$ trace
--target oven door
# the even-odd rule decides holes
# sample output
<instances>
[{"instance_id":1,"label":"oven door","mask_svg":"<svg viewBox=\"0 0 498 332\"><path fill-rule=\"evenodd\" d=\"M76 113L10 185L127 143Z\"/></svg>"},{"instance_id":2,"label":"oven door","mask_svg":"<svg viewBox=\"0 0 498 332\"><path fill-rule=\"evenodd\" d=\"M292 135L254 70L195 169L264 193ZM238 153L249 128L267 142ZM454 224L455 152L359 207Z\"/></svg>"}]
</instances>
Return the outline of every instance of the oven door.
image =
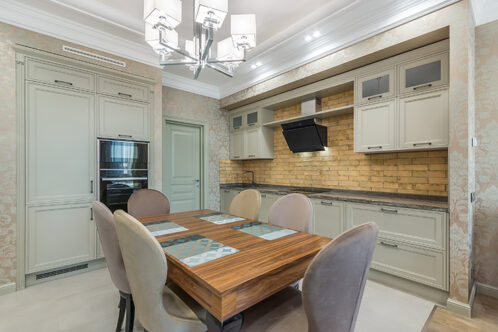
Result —
<instances>
[{"instance_id":1,"label":"oven door","mask_svg":"<svg viewBox=\"0 0 498 332\"><path fill-rule=\"evenodd\" d=\"M146 170L148 167L148 143L144 142L122 141L101 139L99 142L99 167L101 170L114 169L125 169Z\"/></svg>"},{"instance_id":2,"label":"oven door","mask_svg":"<svg viewBox=\"0 0 498 332\"><path fill-rule=\"evenodd\" d=\"M130 171L126 172L120 171L103 170L100 175L99 188L99 200L103 203L113 212L116 210L121 209L127 212L127 202L132 193L138 190L148 188L148 184L147 171Z\"/></svg>"}]
</instances>

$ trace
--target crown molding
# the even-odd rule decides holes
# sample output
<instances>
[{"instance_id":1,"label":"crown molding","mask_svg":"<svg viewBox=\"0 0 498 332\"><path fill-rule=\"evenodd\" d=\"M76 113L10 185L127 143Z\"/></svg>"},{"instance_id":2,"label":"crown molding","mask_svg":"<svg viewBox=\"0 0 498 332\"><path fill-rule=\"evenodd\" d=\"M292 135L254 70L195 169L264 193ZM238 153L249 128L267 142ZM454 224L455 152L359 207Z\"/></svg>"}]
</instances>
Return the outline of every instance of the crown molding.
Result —
<instances>
[{"instance_id":1,"label":"crown molding","mask_svg":"<svg viewBox=\"0 0 498 332\"><path fill-rule=\"evenodd\" d=\"M196 80L173 74L163 71L162 80L163 86L174 88L193 93L217 99L221 99L220 95L220 91L217 86L206 83Z\"/></svg>"},{"instance_id":2,"label":"crown molding","mask_svg":"<svg viewBox=\"0 0 498 332\"><path fill-rule=\"evenodd\" d=\"M223 98L278 76L284 73L334 53L342 49L386 31L455 3L461 0L431 0L426 2L424 7L420 5L414 10L406 10L410 15L398 16L393 19L390 12L379 11L375 13L361 8L362 2L353 2L358 7L348 6L353 13L358 16L363 23L360 29L350 32L346 35L338 35L337 33L325 34L317 42L310 45L305 53L299 50L304 46L303 42L304 36L314 30L319 26L321 31L334 30L336 12L312 25L307 29L276 45L257 59L264 64L258 69L236 75L229 83L220 86L220 94ZM347 31L346 27L342 27Z\"/></svg>"},{"instance_id":3,"label":"crown molding","mask_svg":"<svg viewBox=\"0 0 498 332\"><path fill-rule=\"evenodd\" d=\"M498 19L498 1L494 0L470 0L471 5L474 19L476 26L482 25L496 20Z\"/></svg>"},{"instance_id":4,"label":"crown molding","mask_svg":"<svg viewBox=\"0 0 498 332\"><path fill-rule=\"evenodd\" d=\"M11 0L2 0L0 3L0 21L29 30L84 46L156 67L159 67L158 59L154 52L148 48L146 44L139 43L130 41L124 38L101 31L85 25L71 21L60 16Z\"/></svg>"}]
</instances>

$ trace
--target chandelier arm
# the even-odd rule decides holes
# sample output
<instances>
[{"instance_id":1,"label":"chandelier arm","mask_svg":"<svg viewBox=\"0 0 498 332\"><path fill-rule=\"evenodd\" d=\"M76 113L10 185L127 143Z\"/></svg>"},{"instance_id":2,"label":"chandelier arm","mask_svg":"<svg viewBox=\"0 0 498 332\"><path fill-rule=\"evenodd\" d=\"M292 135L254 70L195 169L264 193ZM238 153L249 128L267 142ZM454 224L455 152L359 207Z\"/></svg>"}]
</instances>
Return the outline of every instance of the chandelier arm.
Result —
<instances>
[{"instance_id":1,"label":"chandelier arm","mask_svg":"<svg viewBox=\"0 0 498 332\"><path fill-rule=\"evenodd\" d=\"M161 62L158 64L162 66L179 65L191 65L196 64L199 62L189 61L188 62L182 61L170 60L168 61Z\"/></svg>"},{"instance_id":2,"label":"chandelier arm","mask_svg":"<svg viewBox=\"0 0 498 332\"><path fill-rule=\"evenodd\" d=\"M212 69L213 69L229 77L233 77L233 72L229 69L227 69L217 64L210 63L206 63L206 65Z\"/></svg>"},{"instance_id":3,"label":"chandelier arm","mask_svg":"<svg viewBox=\"0 0 498 332\"><path fill-rule=\"evenodd\" d=\"M190 59L196 63L197 63L198 59L190 55L189 53L178 48L175 48L167 44L160 41L160 44L165 47L177 53Z\"/></svg>"},{"instance_id":4,"label":"chandelier arm","mask_svg":"<svg viewBox=\"0 0 498 332\"><path fill-rule=\"evenodd\" d=\"M223 64L224 63L241 63L246 61L246 59L241 59L223 60L218 60L214 58L215 59L207 59L206 62L209 63L214 64L219 63Z\"/></svg>"},{"instance_id":5,"label":"chandelier arm","mask_svg":"<svg viewBox=\"0 0 498 332\"><path fill-rule=\"evenodd\" d=\"M202 67L203 66L199 65L195 68L194 75L194 79L197 79L199 76L201 69L202 71Z\"/></svg>"},{"instance_id":6,"label":"chandelier arm","mask_svg":"<svg viewBox=\"0 0 498 332\"><path fill-rule=\"evenodd\" d=\"M214 32L213 28L209 27L211 28L207 29L207 34L206 43L204 49L202 53L201 60L206 60L209 54L209 51L212 45L214 37Z\"/></svg>"}]
</instances>

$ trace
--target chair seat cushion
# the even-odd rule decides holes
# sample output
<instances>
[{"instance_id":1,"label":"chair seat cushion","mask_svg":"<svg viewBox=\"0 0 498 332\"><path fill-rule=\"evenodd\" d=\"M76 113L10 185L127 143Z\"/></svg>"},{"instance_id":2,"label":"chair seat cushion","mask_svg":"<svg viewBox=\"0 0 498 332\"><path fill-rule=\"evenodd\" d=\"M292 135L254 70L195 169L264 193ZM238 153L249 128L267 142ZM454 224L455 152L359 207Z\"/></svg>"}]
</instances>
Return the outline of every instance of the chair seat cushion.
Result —
<instances>
[{"instance_id":1,"label":"chair seat cushion","mask_svg":"<svg viewBox=\"0 0 498 332\"><path fill-rule=\"evenodd\" d=\"M172 281L168 280L164 289L163 294L163 301L165 309L167 310L169 314L178 318L192 320L199 320L205 323L206 319L207 311L198 303L184 291L176 284Z\"/></svg>"},{"instance_id":2,"label":"chair seat cushion","mask_svg":"<svg viewBox=\"0 0 498 332\"><path fill-rule=\"evenodd\" d=\"M275 332L279 331L286 332L298 331L303 332L307 331L308 327L307 319L302 304L302 299L300 291L293 287L287 287L287 288L244 311L244 320L241 332L253 332L266 331Z\"/></svg>"}]
</instances>

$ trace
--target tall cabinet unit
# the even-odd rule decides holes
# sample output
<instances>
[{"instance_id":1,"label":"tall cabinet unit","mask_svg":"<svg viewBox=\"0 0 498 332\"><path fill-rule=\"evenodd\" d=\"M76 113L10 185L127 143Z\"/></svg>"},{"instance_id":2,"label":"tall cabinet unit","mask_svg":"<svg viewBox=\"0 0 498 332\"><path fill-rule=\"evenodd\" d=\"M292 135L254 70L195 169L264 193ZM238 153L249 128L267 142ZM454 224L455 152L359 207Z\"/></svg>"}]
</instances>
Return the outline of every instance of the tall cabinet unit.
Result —
<instances>
[{"instance_id":1,"label":"tall cabinet unit","mask_svg":"<svg viewBox=\"0 0 498 332\"><path fill-rule=\"evenodd\" d=\"M24 185L23 191L25 240L24 273L29 276L92 261L102 256L92 209L92 202L97 199L97 137L103 137L120 139L149 140L150 116L150 87L145 83L102 74L97 67L71 60L29 51L25 54L18 53L18 76L20 82L18 94L23 96L22 120L24 118L24 147L22 154L25 166L21 172Z\"/></svg>"}]
</instances>

